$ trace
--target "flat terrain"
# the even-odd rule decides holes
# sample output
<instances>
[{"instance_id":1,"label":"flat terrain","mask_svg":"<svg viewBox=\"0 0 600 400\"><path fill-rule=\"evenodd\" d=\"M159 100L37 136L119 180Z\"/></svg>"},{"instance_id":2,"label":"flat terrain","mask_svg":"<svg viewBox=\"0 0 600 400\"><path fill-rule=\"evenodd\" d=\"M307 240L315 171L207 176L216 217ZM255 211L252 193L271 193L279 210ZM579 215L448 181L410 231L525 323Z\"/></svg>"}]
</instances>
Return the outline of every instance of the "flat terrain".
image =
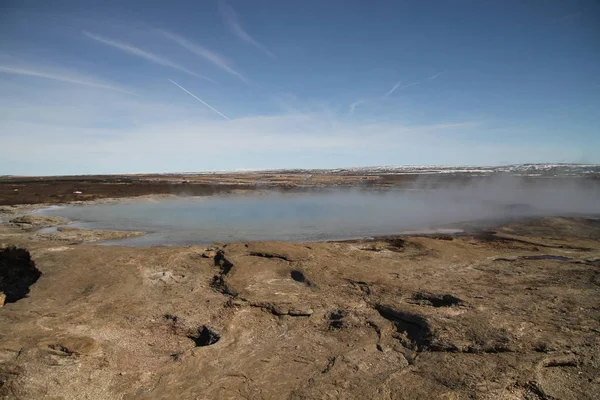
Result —
<instances>
[{"instance_id":1,"label":"flat terrain","mask_svg":"<svg viewBox=\"0 0 600 400\"><path fill-rule=\"evenodd\" d=\"M250 192L257 190L278 190L283 191L338 187L385 187L409 184L416 180L418 176L404 175L381 176L375 175L343 174L263 173L235 173L231 174L208 174L140 175L86 176L52 177L0 177L0 205L35 204L47 203L56 204L78 201L85 201L109 198L124 198L149 195L177 195L200 196L231 193Z\"/></svg>"},{"instance_id":2,"label":"flat terrain","mask_svg":"<svg viewBox=\"0 0 600 400\"><path fill-rule=\"evenodd\" d=\"M484 230L474 228L459 236L435 235L393 237L337 242L309 243L256 242L221 244L210 246L132 248L93 245L94 240L119 237L125 233L81 230L69 227L48 233L38 233L39 227L57 225L64 221L29 217L15 219L21 208L3 208L8 221L0 226L0 282L6 303L0 310L0 398L17 399L394 399L600 399L600 220L580 217L523 219L505 222ZM90 181L89 189L67 179L62 183L41 181L21 186L15 195L5 188L16 183L1 183L3 204L9 196L35 196L42 202L64 190L57 202L68 201L71 190L94 193L92 187L139 187L144 185ZM97 197L118 197L115 191L98 191ZM214 187L209 181L193 184Z\"/></svg>"},{"instance_id":3,"label":"flat terrain","mask_svg":"<svg viewBox=\"0 0 600 400\"><path fill-rule=\"evenodd\" d=\"M0 206L26 204L58 204L76 201L86 201L110 198L123 198L152 195L171 195L204 196L218 194L252 192L257 190L292 191L321 190L350 188L371 190L416 187L454 186L466 184L486 179L487 175L475 175L468 173L432 174L414 174L349 171L334 172L324 171L316 173L283 171L278 172L228 173L194 174L168 174L83 176L43 177L0 177ZM551 179L555 181L582 181L592 185L600 185L600 166L597 172L591 173L580 179L571 177L555 177L551 175L527 176L519 178L534 183L545 182Z\"/></svg>"}]
</instances>

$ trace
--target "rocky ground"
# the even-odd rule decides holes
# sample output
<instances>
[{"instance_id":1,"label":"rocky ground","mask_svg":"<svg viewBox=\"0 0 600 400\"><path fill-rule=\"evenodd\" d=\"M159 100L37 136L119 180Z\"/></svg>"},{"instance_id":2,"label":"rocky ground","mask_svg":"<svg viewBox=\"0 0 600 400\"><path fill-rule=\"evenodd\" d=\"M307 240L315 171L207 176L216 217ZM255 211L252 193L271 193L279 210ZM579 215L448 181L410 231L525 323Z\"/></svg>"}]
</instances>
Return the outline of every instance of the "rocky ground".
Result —
<instances>
[{"instance_id":1,"label":"rocky ground","mask_svg":"<svg viewBox=\"0 0 600 400\"><path fill-rule=\"evenodd\" d=\"M216 244L210 247L163 247L141 248L100 246L83 242L103 238L102 233L80 241L69 236L80 232L67 228L42 238L34 227L58 222L19 220L0 226L0 284L6 304L0 310L0 395L12 399L328 399L600 399L600 220L581 218L543 218L510 222L485 231L475 229L461 236L432 235L321 243L281 243L275 242Z\"/></svg>"}]
</instances>

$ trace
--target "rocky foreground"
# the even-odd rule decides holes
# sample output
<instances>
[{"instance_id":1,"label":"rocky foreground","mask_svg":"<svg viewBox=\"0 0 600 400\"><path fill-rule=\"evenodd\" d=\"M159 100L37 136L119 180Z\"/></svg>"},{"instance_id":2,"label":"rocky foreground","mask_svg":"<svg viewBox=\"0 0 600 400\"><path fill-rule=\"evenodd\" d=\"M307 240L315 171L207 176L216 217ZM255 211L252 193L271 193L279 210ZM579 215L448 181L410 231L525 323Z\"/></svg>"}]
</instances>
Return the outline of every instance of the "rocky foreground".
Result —
<instances>
[{"instance_id":1,"label":"rocky foreground","mask_svg":"<svg viewBox=\"0 0 600 400\"><path fill-rule=\"evenodd\" d=\"M238 243L199 247L169 247L135 248L99 246L85 243L102 237L101 233L90 237L68 228L42 238L23 220L0 226L0 284L6 304L0 310L0 397L14 399L327 399L600 399L600 220L580 218L545 218L510 223L493 230L457 236L400 237L371 240L321 243Z\"/></svg>"}]
</instances>

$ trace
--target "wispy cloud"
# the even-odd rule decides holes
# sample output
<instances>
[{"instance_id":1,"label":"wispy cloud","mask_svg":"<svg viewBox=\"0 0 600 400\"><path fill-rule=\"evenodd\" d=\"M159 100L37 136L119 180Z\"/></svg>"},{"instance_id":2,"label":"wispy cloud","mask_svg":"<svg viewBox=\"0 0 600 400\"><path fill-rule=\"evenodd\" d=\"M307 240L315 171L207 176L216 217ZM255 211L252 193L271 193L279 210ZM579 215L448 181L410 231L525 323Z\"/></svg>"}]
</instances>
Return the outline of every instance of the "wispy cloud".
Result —
<instances>
[{"instance_id":1,"label":"wispy cloud","mask_svg":"<svg viewBox=\"0 0 600 400\"><path fill-rule=\"evenodd\" d=\"M239 22L237 15L233 8L228 5L225 0L221 0L219 3L219 7L226 23L231 30L237 37L246 42L252 45L273 59L278 58L262 44L256 40L246 32Z\"/></svg>"},{"instance_id":2,"label":"wispy cloud","mask_svg":"<svg viewBox=\"0 0 600 400\"><path fill-rule=\"evenodd\" d=\"M235 76L244 82L249 83L247 79L232 67L230 62L223 56L202 46L198 45L179 35L167 31L161 30L160 32L165 36L191 52L205 59L224 71Z\"/></svg>"},{"instance_id":3,"label":"wispy cloud","mask_svg":"<svg viewBox=\"0 0 600 400\"><path fill-rule=\"evenodd\" d=\"M517 144L505 147L496 140L495 127L487 121L433 118L435 122L420 124L405 123L399 114L391 120L356 120L321 112L297 114L287 113L262 113L228 120L211 110L184 89L168 81L187 95L165 99L164 87L145 87L144 96L124 96L119 93L69 85L52 85L42 88L35 85L4 86L0 93L0 130L5 138L6 150L0 160L0 170L12 174L48 174L197 171L211 169L305 167L337 167L347 165L381 165L398 163L398 159L407 164L462 164L531 161L531 153L541 160L559 154L562 160L578 149L549 144L533 153L530 147ZM217 152L205 152L198 158L198 148L227 148L229 158ZM511 128L501 125L507 135L515 135ZM23 151L31 156L22 158ZM56 164L58 158L65 162ZM197 102L203 107L198 111Z\"/></svg>"},{"instance_id":4,"label":"wispy cloud","mask_svg":"<svg viewBox=\"0 0 600 400\"><path fill-rule=\"evenodd\" d=\"M348 113L349 115L353 115L357 106L358 106L365 103L367 101L363 100L359 100L354 102L349 105L349 109Z\"/></svg>"},{"instance_id":5,"label":"wispy cloud","mask_svg":"<svg viewBox=\"0 0 600 400\"><path fill-rule=\"evenodd\" d=\"M379 103L387 99L394 93L399 90L409 87L417 85L421 83L421 81L417 81L406 84L403 85L403 81L399 81L394 84L390 90L383 95L369 98L365 98L358 100L354 102L349 105L348 115L353 115L357 107L364 104L371 103ZM442 73L439 74L429 79L434 79Z\"/></svg>"},{"instance_id":6,"label":"wispy cloud","mask_svg":"<svg viewBox=\"0 0 600 400\"><path fill-rule=\"evenodd\" d=\"M398 81L384 96L384 97L388 97L393 93L399 88L401 87L402 83L402 81Z\"/></svg>"},{"instance_id":7,"label":"wispy cloud","mask_svg":"<svg viewBox=\"0 0 600 400\"><path fill-rule=\"evenodd\" d=\"M198 74L180 65L175 63L168 59L158 55L124 43L116 41L85 31L83 32L86 36L94 40L104 44L118 49L124 52L144 59L151 62L167 67L184 72L190 75L216 83L215 81L207 77Z\"/></svg>"},{"instance_id":8,"label":"wispy cloud","mask_svg":"<svg viewBox=\"0 0 600 400\"><path fill-rule=\"evenodd\" d=\"M418 81L406 84L407 85L402 85L402 81L398 81L383 97L386 98L388 97L396 91L400 89L403 89L412 86L420 84L420 81Z\"/></svg>"},{"instance_id":9,"label":"wispy cloud","mask_svg":"<svg viewBox=\"0 0 600 400\"><path fill-rule=\"evenodd\" d=\"M412 86L417 85L421 83L420 81L415 81L417 82L413 82L400 87L399 89L401 89Z\"/></svg>"},{"instance_id":10,"label":"wispy cloud","mask_svg":"<svg viewBox=\"0 0 600 400\"><path fill-rule=\"evenodd\" d=\"M227 120L231 120L229 118L201 99L183 87L172 80L168 79L169 81L178 87L186 93L194 98L200 102L211 110Z\"/></svg>"},{"instance_id":11,"label":"wispy cloud","mask_svg":"<svg viewBox=\"0 0 600 400\"><path fill-rule=\"evenodd\" d=\"M119 87L101 82L79 77L73 73L58 73L25 68L0 65L0 72L11 74L29 76L53 80L67 83L110 90L128 94L134 94L131 92Z\"/></svg>"},{"instance_id":12,"label":"wispy cloud","mask_svg":"<svg viewBox=\"0 0 600 400\"><path fill-rule=\"evenodd\" d=\"M428 80L432 80L437 78L445 72L441 72L439 73L438 73L426 79Z\"/></svg>"}]
</instances>

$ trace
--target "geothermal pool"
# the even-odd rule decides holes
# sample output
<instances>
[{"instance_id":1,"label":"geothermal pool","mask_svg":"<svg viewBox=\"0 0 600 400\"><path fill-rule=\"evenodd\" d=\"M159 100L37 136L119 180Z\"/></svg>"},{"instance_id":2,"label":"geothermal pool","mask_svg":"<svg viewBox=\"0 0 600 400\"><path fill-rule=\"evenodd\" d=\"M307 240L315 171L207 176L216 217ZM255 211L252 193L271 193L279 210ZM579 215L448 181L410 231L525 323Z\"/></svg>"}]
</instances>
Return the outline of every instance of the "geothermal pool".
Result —
<instances>
[{"instance_id":1,"label":"geothermal pool","mask_svg":"<svg viewBox=\"0 0 600 400\"><path fill-rule=\"evenodd\" d=\"M65 217L75 222L75 226L97 229L134 230L149 232L145 236L103 243L135 246L208 244L219 242L274 240L293 241L316 241L367 237L418 231L431 232L441 228L443 233L452 233L453 223L495 218L573 213L600 213L597 194L558 196L555 191L539 190L495 190L477 188L463 189L457 190L406 190L384 193L349 191L330 193L235 195L198 198L184 198L127 200L114 203L64 206L41 210L42 214Z\"/></svg>"}]
</instances>

